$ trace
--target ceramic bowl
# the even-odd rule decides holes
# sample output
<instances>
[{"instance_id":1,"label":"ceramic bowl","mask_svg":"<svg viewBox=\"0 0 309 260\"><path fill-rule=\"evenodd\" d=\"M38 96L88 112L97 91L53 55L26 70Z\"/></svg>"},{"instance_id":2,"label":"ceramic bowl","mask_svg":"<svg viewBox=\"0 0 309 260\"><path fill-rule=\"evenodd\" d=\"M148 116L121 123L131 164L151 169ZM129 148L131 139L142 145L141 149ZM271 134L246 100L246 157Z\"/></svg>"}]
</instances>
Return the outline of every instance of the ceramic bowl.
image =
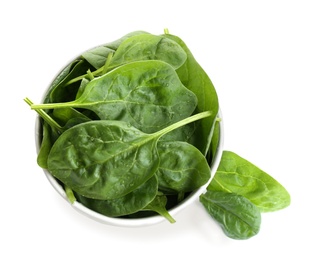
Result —
<instances>
[{"instance_id":1,"label":"ceramic bowl","mask_svg":"<svg viewBox=\"0 0 309 260\"><path fill-rule=\"evenodd\" d=\"M68 200L65 192L63 188L55 178L46 170L44 170L46 176L50 183L53 187L74 209L88 217L95 220L105 224L117 226L130 227L148 226L162 222L167 221L164 217L157 215L141 218L124 218L108 217L94 211L84 206L80 203L76 201L72 205ZM206 184L195 191L190 193L183 201L172 208L168 210L171 216L173 217L179 212L183 210L188 207L191 203L195 202L201 194L205 192L206 188L212 179L217 169L222 155L223 147L223 140L224 134L223 125L222 114L223 113L219 112L219 117L221 118L220 125L220 133L219 142L216 155L213 162L210 166L211 170L211 178ZM36 121L35 132L35 140L36 144L37 152L39 151L42 137L42 128L38 117ZM43 96L43 101L47 93L49 87L48 88Z\"/></svg>"}]
</instances>

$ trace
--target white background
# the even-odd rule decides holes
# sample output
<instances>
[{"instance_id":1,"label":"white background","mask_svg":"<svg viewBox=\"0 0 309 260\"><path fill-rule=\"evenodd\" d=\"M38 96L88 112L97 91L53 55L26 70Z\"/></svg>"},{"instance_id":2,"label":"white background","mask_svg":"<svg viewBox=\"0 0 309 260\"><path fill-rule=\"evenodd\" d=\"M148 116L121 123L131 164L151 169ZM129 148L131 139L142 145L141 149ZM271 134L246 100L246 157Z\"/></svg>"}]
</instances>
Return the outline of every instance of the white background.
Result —
<instances>
[{"instance_id":1,"label":"white background","mask_svg":"<svg viewBox=\"0 0 309 260\"><path fill-rule=\"evenodd\" d=\"M187 1L140 1L136 0L124 1L64 1L21 1L2 1L0 5L1 51L0 59L1 87L1 182L0 187L1 209L0 219L1 259L192 259L277 259L284 258L308 259L308 178L308 132L309 42L308 38L309 16L308 1L241 0ZM165 27L183 39L213 81L218 93L225 126L225 149L234 151L263 169L284 185L291 194L292 202L290 207L274 213L263 213L260 234L248 240L240 241L227 238L216 223L208 216L198 201L177 215L175 224L163 223L155 226L133 229L108 226L89 219L77 212L55 192L36 163L36 154L34 140L34 123L36 115L22 99L28 97L35 102L39 102L45 89L55 75L67 62L85 50L100 44L114 40L131 31L144 30L154 34L162 34Z\"/></svg>"}]
</instances>

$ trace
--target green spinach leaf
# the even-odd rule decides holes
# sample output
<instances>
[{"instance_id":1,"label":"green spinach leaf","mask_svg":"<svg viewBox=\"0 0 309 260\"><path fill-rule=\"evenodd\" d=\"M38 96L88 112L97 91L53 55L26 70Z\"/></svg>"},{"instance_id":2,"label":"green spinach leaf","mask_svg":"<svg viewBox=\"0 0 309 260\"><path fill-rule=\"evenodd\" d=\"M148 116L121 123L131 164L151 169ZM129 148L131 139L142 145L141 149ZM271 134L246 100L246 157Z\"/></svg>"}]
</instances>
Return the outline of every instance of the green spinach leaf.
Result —
<instances>
[{"instance_id":1,"label":"green spinach leaf","mask_svg":"<svg viewBox=\"0 0 309 260\"><path fill-rule=\"evenodd\" d=\"M220 141L220 135L222 130L220 126L220 123L221 119L219 118L218 117L213 127L212 132L210 135L212 137L211 140L206 156L207 160L208 161L210 165L212 165L215 159L217 154L218 148Z\"/></svg>"},{"instance_id":2,"label":"green spinach leaf","mask_svg":"<svg viewBox=\"0 0 309 260\"><path fill-rule=\"evenodd\" d=\"M179 44L174 41L164 37L150 34L141 34L129 38L122 42L114 54L110 64L109 69L112 69L125 64L136 61L147 60L160 60L165 62L169 64L176 69L180 67L186 60L187 56L185 52Z\"/></svg>"},{"instance_id":3,"label":"green spinach leaf","mask_svg":"<svg viewBox=\"0 0 309 260\"><path fill-rule=\"evenodd\" d=\"M210 191L222 191L235 193L244 196L257 206L261 212L266 212L275 211L287 207L290 203L290 196L286 189L277 181L272 177L245 159L230 151L224 151L217 171L213 179L207 189Z\"/></svg>"},{"instance_id":4,"label":"green spinach leaf","mask_svg":"<svg viewBox=\"0 0 309 260\"><path fill-rule=\"evenodd\" d=\"M185 142L181 142L177 141L173 142L164 142L160 141L158 144L158 150L160 162L157 174L159 182L159 190L168 192L170 194L189 192L194 190L206 184L210 177L210 169L204 155L195 147Z\"/></svg>"},{"instance_id":5,"label":"green spinach leaf","mask_svg":"<svg viewBox=\"0 0 309 260\"><path fill-rule=\"evenodd\" d=\"M62 82L65 81L65 80L73 69L79 62L81 60L75 60L71 62L63 69L61 71L55 78L50 85L49 89L48 89L43 102L45 103L56 102L58 101L52 101L50 97L51 92Z\"/></svg>"},{"instance_id":6,"label":"green spinach leaf","mask_svg":"<svg viewBox=\"0 0 309 260\"><path fill-rule=\"evenodd\" d=\"M37 158L37 164L42 168L47 169L47 160L49 152L54 142L52 137L52 133L53 131L50 126L47 122L43 121L42 124L42 138L40 146L40 149ZM57 139L58 137L60 135L57 135Z\"/></svg>"},{"instance_id":7,"label":"green spinach leaf","mask_svg":"<svg viewBox=\"0 0 309 260\"><path fill-rule=\"evenodd\" d=\"M89 198L105 200L119 198L131 192L154 175L158 168L159 160L157 148L157 142L160 137L173 130L184 125L203 118L209 116L210 112L203 112L190 117L173 124L157 132L150 134L144 133L122 121L110 121L102 120L86 122L73 127L65 131L57 140L51 149L47 162L49 172L55 177L81 195Z\"/></svg>"},{"instance_id":8,"label":"green spinach leaf","mask_svg":"<svg viewBox=\"0 0 309 260\"><path fill-rule=\"evenodd\" d=\"M66 127L66 128L70 128L67 126L70 125L70 120L75 119L79 119L81 123L82 122L86 122L92 120L86 116L82 113L78 111L73 108L67 107L69 108L60 108L54 109L52 114L55 119L56 119L58 123Z\"/></svg>"},{"instance_id":9,"label":"green spinach leaf","mask_svg":"<svg viewBox=\"0 0 309 260\"><path fill-rule=\"evenodd\" d=\"M120 44L124 42L127 39L133 36L148 34L149 34L148 32L144 31L135 31L131 32L114 41L107 43L104 44L105 47L106 45L106 47L115 51L119 48Z\"/></svg>"},{"instance_id":10,"label":"green spinach leaf","mask_svg":"<svg viewBox=\"0 0 309 260\"><path fill-rule=\"evenodd\" d=\"M62 102L66 102L74 100L77 92L80 86L80 82L76 82L73 84L67 85L67 84L70 80L75 78L86 73L91 67L88 62L82 59L79 59L71 63L74 64L74 65L71 70L67 73L65 77L62 78L62 80L58 81L57 84L51 87L50 91L47 96L49 101L44 103Z\"/></svg>"},{"instance_id":11,"label":"green spinach leaf","mask_svg":"<svg viewBox=\"0 0 309 260\"><path fill-rule=\"evenodd\" d=\"M199 137L195 139L194 145L204 154L208 153L207 152L211 141L211 136L209 135L215 123L219 108L219 104L217 94L215 89L210 79L206 73L196 60L192 53L183 40L176 36L169 34L165 34L164 37L171 39L178 43L183 49L186 52L187 56L186 62L179 68L178 67L177 72L182 83L198 97L198 101L196 109L196 113L207 111L212 111L212 116L199 122L200 124L196 131L196 135Z\"/></svg>"},{"instance_id":12,"label":"green spinach leaf","mask_svg":"<svg viewBox=\"0 0 309 260\"><path fill-rule=\"evenodd\" d=\"M171 124L191 115L196 106L197 98L194 93L187 89L183 86L173 68L165 62L159 61L141 61L124 65L102 76L91 81L78 99L71 102L63 103L53 103L30 106L35 109L41 109L69 107L77 107L91 110L97 114L101 119L110 120L119 120L127 122L144 132L149 133L157 131Z\"/></svg>"},{"instance_id":13,"label":"green spinach leaf","mask_svg":"<svg viewBox=\"0 0 309 260\"><path fill-rule=\"evenodd\" d=\"M204 194L200 195L200 201L205 208L208 212L220 225L227 236L234 239L247 239L258 234L260 229L261 219L261 215L259 210L256 206L243 196L232 193L213 191L208 191Z\"/></svg>"},{"instance_id":14,"label":"green spinach leaf","mask_svg":"<svg viewBox=\"0 0 309 260\"><path fill-rule=\"evenodd\" d=\"M114 53L115 51L103 45L102 45L87 51L82 54L82 57L90 63L95 69L99 69L103 66L104 66L108 56L110 53Z\"/></svg>"},{"instance_id":15,"label":"green spinach leaf","mask_svg":"<svg viewBox=\"0 0 309 260\"><path fill-rule=\"evenodd\" d=\"M174 218L170 215L166 208L167 201L167 197L163 194L162 193L158 193L154 200L141 210L146 211L153 211L166 218L170 223L174 223L176 222Z\"/></svg>"},{"instance_id":16,"label":"green spinach leaf","mask_svg":"<svg viewBox=\"0 0 309 260\"><path fill-rule=\"evenodd\" d=\"M158 187L158 183L156 175L155 175L131 192L124 196L117 199L105 200L101 200L91 199L80 195L76 193L75 195L80 203L89 208L95 211L104 215L114 217L123 216L127 215L132 214L142 209L152 201L156 196Z\"/></svg>"}]
</instances>

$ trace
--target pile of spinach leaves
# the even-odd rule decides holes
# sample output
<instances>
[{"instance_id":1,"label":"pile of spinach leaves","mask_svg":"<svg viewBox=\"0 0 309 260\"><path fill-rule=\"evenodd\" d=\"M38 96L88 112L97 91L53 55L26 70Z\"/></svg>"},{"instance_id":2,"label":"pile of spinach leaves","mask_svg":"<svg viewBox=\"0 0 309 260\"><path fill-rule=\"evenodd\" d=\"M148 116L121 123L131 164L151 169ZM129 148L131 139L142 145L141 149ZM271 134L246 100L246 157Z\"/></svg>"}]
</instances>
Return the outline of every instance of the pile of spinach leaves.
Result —
<instances>
[{"instance_id":1,"label":"pile of spinach leaves","mask_svg":"<svg viewBox=\"0 0 309 260\"><path fill-rule=\"evenodd\" d=\"M71 203L77 200L85 206L106 216L126 218L137 218L157 214L162 215L172 223L175 221L168 211L186 198L189 194L207 183L211 177L211 167L216 156L219 142L220 128L218 115L219 103L215 88L208 76L195 59L186 44L178 37L170 34L156 35L141 31L135 31L113 42L96 47L85 52L68 64L53 81L45 96L43 104L35 104L28 98L24 99L40 116L42 138L37 160L38 165L47 170L61 183ZM290 202L289 194L277 181L244 159L231 152L224 151L219 167L205 194L200 195L200 201L210 215L220 223L224 231L229 237L237 239L246 239L258 233L261 219L260 212L277 210L286 207Z\"/></svg>"}]
</instances>

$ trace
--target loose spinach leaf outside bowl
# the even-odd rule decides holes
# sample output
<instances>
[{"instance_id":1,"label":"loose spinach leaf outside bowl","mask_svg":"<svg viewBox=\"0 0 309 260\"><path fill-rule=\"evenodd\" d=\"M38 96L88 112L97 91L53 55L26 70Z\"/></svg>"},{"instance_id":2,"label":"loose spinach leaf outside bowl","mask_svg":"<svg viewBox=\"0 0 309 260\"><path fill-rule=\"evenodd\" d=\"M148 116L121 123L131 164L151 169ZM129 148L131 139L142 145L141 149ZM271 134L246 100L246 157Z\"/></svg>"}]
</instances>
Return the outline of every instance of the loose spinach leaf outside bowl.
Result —
<instances>
[{"instance_id":1,"label":"loose spinach leaf outside bowl","mask_svg":"<svg viewBox=\"0 0 309 260\"><path fill-rule=\"evenodd\" d=\"M261 212L267 212L276 211L287 207L290 203L290 195L286 189L276 180L268 174L247 160L241 157L235 153L230 151L224 151L218 168L216 173L210 184L208 185L207 190L212 191L221 191L233 193L241 195L247 198L259 208Z\"/></svg>"},{"instance_id":2,"label":"loose spinach leaf outside bowl","mask_svg":"<svg viewBox=\"0 0 309 260\"><path fill-rule=\"evenodd\" d=\"M236 239L247 239L257 235L260 229L261 221L261 214L258 208L249 200L242 196L237 194L224 192L220 191L208 191L200 196L200 201L208 212L214 219L218 221L226 235L231 238Z\"/></svg>"}]
</instances>

